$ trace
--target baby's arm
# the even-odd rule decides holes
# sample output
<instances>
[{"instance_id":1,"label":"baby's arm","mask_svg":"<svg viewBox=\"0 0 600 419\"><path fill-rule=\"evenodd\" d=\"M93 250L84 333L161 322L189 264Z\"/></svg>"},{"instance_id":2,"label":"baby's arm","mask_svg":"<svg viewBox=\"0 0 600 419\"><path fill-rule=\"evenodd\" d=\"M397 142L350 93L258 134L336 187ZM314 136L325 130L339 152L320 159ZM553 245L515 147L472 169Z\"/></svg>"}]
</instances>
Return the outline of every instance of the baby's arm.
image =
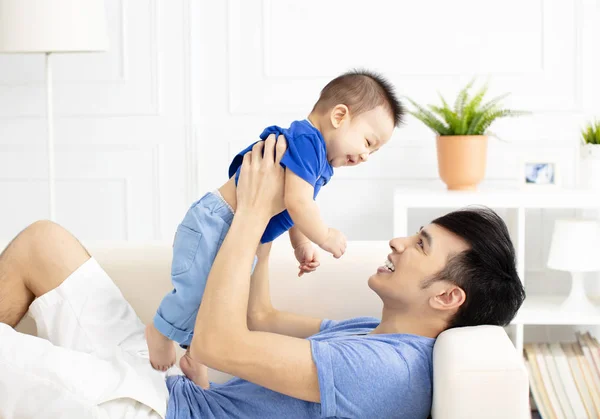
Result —
<instances>
[{"instance_id":1,"label":"baby's arm","mask_svg":"<svg viewBox=\"0 0 600 419\"><path fill-rule=\"evenodd\" d=\"M298 275L299 277L307 273L313 272L320 266L318 254L313 244L300 230L297 226L293 226L289 231L290 241L294 250L294 254L299 264L299 271Z\"/></svg>"},{"instance_id":2,"label":"baby's arm","mask_svg":"<svg viewBox=\"0 0 600 419\"><path fill-rule=\"evenodd\" d=\"M295 249L299 246L308 243L310 243L310 241L301 231L297 226L293 226L289 231L290 242L291 242L293 248Z\"/></svg>"},{"instance_id":3,"label":"baby's arm","mask_svg":"<svg viewBox=\"0 0 600 419\"><path fill-rule=\"evenodd\" d=\"M345 237L338 231L327 226L321 216L320 211L316 203L313 199L314 190L313 186L295 174L290 170L286 170L285 193L285 205L295 225L306 238L332 254L337 258L341 257L345 251L346 245Z\"/></svg>"}]
</instances>

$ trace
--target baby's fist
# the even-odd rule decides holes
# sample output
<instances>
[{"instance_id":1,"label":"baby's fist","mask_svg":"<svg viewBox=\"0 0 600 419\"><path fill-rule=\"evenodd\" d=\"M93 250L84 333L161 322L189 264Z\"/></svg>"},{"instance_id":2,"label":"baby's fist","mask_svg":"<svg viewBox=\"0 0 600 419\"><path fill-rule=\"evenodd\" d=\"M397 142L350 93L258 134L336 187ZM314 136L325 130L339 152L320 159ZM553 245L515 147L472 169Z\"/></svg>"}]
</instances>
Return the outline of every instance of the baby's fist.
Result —
<instances>
[{"instance_id":1,"label":"baby's fist","mask_svg":"<svg viewBox=\"0 0 600 419\"><path fill-rule=\"evenodd\" d=\"M339 231L333 228L329 228L327 237L320 247L324 250L332 254L335 258L339 258L345 253L346 249L346 239L344 235Z\"/></svg>"},{"instance_id":2,"label":"baby's fist","mask_svg":"<svg viewBox=\"0 0 600 419\"><path fill-rule=\"evenodd\" d=\"M318 258L318 254L315 248L311 242L307 242L297 246L294 250L295 256L300 265L299 266L299 270L298 277L302 276L304 273L308 273L312 272L316 270L320 264Z\"/></svg>"}]
</instances>

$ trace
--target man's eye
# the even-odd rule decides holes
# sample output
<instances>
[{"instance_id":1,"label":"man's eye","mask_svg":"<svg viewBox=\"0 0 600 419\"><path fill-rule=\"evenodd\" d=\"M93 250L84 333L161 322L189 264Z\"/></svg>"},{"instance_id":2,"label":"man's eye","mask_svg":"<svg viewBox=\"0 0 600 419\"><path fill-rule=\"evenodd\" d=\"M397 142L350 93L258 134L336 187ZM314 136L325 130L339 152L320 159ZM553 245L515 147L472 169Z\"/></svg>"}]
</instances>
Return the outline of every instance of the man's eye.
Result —
<instances>
[{"instance_id":1,"label":"man's eye","mask_svg":"<svg viewBox=\"0 0 600 419\"><path fill-rule=\"evenodd\" d=\"M417 243L420 248L421 246L421 249L424 249L424 244L423 239L419 239Z\"/></svg>"},{"instance_id":2,"label":"man's eye","mask_svg":"<svg viewBox=\"0 0 600 419\"><path fill-rule=\"evenodd\" d=\"M370 149L371 145L371 144L367 138L366 141L367 147L369 147Z\"/></svg>"}]
</instances>

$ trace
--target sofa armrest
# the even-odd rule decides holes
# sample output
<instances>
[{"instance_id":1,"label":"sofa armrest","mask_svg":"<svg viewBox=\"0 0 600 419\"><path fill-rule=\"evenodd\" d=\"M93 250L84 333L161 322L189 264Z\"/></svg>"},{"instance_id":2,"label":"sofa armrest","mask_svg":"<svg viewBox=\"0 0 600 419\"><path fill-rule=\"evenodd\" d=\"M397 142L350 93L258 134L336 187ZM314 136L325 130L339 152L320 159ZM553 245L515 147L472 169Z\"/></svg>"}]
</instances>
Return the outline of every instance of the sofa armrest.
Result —
<instances>
[{"instance_id":1,"label":"sofa armrest","mask_svg":"<svg viewBox=\"0 0 600 419\"><path fill-rule=\"evenodd\" d=\"M523 419L531 417L529 402L529 386L528 375L522 358L517 353L512 343L502 327L495 326L478 326L450 329L440 334L434 347L433 360L433 394L432 415L433 419L458 419L475 418L498 419Z\"/></svg>"}]
</instances>

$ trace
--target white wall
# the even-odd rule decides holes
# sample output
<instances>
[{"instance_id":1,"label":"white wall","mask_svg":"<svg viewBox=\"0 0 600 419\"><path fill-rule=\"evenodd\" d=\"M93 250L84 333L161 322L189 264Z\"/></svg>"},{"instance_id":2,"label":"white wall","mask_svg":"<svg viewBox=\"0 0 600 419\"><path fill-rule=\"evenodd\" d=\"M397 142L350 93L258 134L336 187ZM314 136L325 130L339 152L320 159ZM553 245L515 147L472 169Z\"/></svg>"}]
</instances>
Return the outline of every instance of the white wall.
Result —
<instances>
[{"instance_id":1,"label":"white wall","mask_svg":"<svg viewBox=\"0 0 600 419\"><path fill-rule=\"evenodd\" d=\"M56 55L54 60L56 129L57 220L85 239L111 239L144 240L171 236L177 219L185 212L191 165L187 158L192 148L191 86L189 22L189 10L180 2L175 2L111 0L107 2L111 50L104 54L72 54ZM46 185L44 60L42 55L0 55L0 217L0 237L9 238L34 219L48 217Z\"/></svg>"},{"instance_id":2,"label":"white wall","mask_svg":"<svg viewBox=\"0 0 600 419\"><path fill-rule=\"evenodd\" d=\"M509 143L491 140L485 187L515 184L520 156L542 152L558 157L566 186L574 183L575 148L580 127L589 116L600 114L599 0L411 1L335 1L247 0L209 1L107 0L111 48L107 53L55 56L55 92L58 192L57 220L83 239L169 240L190 202L226 180L228 162L237 151L256 138L266 125L283 125L307 115L325 82L352 67L365 67L385 73L401 93L422 102L437 101L437 90L452 100L457 91L475 75L491 81L491 96L511 91L507 106L534 111L533 116L496 123L492 130ZM9 239L32 220L47 217L43 65L43 56L0 55L0 220L0 238ZM392 227L392 191L395 186L416 183L428 187L439 187L433 134L411 117L403 128L396 130L392 143L363 166L337 170L333 183L321 193L319 202L326 221L346 232L350 239L389 239ZM527 267L533 276L547 277L544 266L553 219L564 212L529 211ZM435 214L427 213L415 217L414 228ZM556 290L566 292L569 282L559 281ZM540 279L538 289L547 290L547 284Z\"/></svg>"}]
</instances>

